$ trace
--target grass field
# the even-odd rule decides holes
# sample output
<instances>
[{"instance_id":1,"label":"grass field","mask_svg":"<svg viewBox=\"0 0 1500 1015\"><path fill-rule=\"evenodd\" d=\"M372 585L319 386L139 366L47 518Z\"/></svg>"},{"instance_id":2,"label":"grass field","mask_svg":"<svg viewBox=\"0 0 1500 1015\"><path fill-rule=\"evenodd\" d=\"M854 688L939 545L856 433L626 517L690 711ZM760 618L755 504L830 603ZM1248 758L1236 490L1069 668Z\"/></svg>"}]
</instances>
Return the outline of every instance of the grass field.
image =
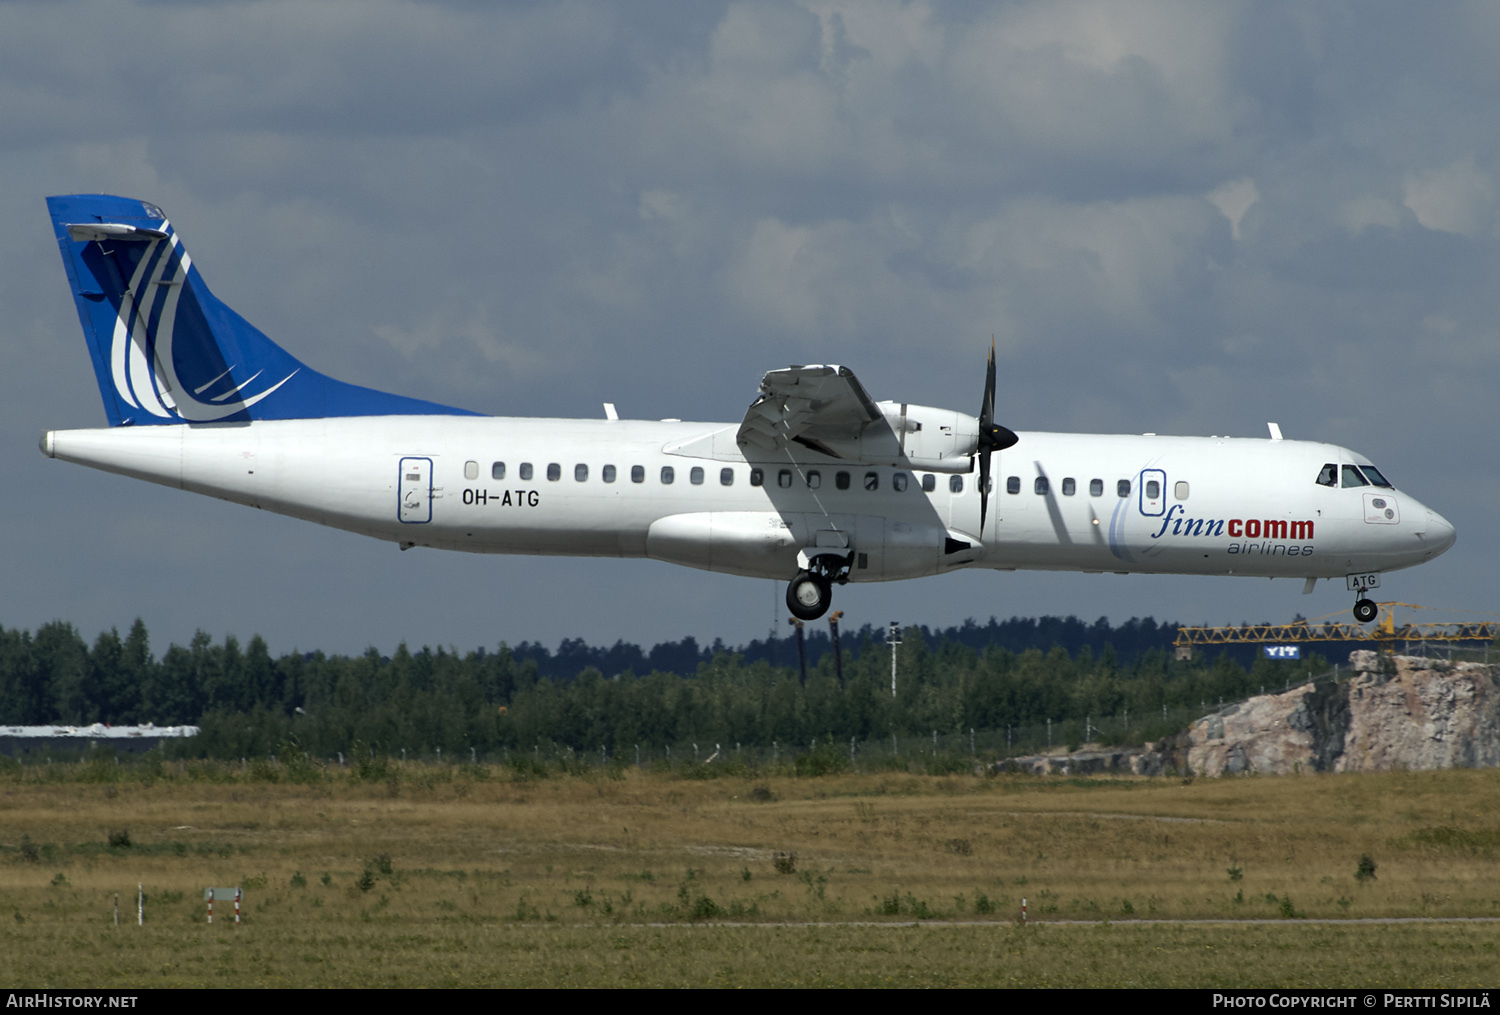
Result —
<instances>
[{"instance_id":1,"label":"grass field","mask_svg":"<svg viewBox=\"0 0 1500 1015\"><path fill-rule=\"evenodd\" d=\"M302 985L929 985L1494 986L1500 983L1500 922L1360 924L1371 917L1500 917L1500 771L1458 771L1274 778L1081 780L875 773L799 778L765 773L707 779L626 769L522 778L511 770L409 766L363 780L342 770L301 772L304 782L266 781L277 773L188 764L114 779L101 767L8 768L0 779L0 949L9 986ZM245 923L235 927L221 902L210 927L201 894L206 886L243 886ZM146 926L135 926L136 883L146 886ZM1031 925L1017 924L1024 896Z\"/></svg>"}]
</instances>

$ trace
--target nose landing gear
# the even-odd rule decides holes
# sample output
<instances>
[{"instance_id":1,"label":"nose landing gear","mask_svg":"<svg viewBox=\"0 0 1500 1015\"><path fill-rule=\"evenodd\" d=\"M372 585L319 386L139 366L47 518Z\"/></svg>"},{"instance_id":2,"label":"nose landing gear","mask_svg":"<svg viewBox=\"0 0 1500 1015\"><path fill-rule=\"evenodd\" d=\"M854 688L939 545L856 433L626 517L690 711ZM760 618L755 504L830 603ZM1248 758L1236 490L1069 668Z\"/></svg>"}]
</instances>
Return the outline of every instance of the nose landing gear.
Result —
<instances>
[{"instance_id":1,"label":"nose landing gear","mask_svg":"<svg viewBox=\"0 0 1500 1015\"><path fill-rule=\"evenodd\" d=\"M1355 618L1359 623L1366 624L1375 620L1379 611L1378 605L1367 596L1368 591L1380 585L1378 572L1347 576L1347 588L1358 596L1352 611Z\"/></svg>"},{"instance_id":2,"label":"nose landing gear","mask_svg":"<svg viewBox=\"0 0 1500 1015\"><path fill-rule=\"evenodd\" d=\"M855 555L851 552L847 557L829 554L824 554L811 558L805 570L800 570L787 586L786 603L793 616L802 621L817 620L827 612L831 604L831 586L835 583L843 584L847 582L847 577Z\"/></svg>"}]
</instances>

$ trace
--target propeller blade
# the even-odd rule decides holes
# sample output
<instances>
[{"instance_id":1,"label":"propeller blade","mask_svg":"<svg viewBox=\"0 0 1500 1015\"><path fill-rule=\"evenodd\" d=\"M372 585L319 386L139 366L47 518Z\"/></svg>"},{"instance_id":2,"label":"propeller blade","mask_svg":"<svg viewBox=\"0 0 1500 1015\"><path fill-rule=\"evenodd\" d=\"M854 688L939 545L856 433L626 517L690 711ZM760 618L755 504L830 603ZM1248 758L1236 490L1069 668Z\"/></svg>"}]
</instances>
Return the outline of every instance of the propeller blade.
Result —
<instances>
[{"instance_id":1,"label":"propeller blade","mask_svg":"<svg viewBox=\"0 0 1500 1015\"><path fill-rule=\"evenodd\" d=\"M979 420L982 433L987 430L993 425L996 367L995 362L995 348L993 339L988 359L984 392Z\"/></svg>"},{"instance_id":2,"label":"propeller blade","mask_svg":"<svg viewBox=\"0 0 1500 1015\"><path fill-rule=\"evenodd\" d=\"M985 525L987 514L987 504L989 496L991 464L989 452L982 452L979 461L979 488L981 503L981 516L980 535L981 541L984 537Z\"/></svg>"},{"instance_id":3,"label":"propeller blade","mask_svg":"<svg viewBox=\"0 0 1500 1015\"><path fill-rule=\"evenodd\" d=\"M979 431L976 453L979 457L979 475L981 506L981 519L980 534L982 539L987 516L987 506L991 483L991 456L993 452L1006 449L1018 443L1017 435L1005 427L994 424L994 406L996 383L995 347L993 337L987 364L985 385L979 421Z\"/></svg>"}]
</instances>

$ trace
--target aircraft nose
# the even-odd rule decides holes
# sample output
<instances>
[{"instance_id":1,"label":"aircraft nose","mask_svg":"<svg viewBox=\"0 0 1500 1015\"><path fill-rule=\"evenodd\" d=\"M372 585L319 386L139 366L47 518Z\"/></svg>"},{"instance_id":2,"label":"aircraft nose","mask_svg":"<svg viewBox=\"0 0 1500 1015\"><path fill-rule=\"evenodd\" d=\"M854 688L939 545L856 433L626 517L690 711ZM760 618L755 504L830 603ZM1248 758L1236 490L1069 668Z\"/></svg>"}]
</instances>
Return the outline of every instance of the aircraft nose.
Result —
<instances>
[{"instance_id":1,"label":"aircraft nose","mask_svg":"<svg viewBox=\"0 0 1500 1015\"><path fill-rule=\"evenodd\" d=\"M1425 540L1430 547L1433 556L1439 555L1452 547L1456 539L1456 533L1453 525L1435 511L1428 508Z\"/></svg>"}]
</instances>

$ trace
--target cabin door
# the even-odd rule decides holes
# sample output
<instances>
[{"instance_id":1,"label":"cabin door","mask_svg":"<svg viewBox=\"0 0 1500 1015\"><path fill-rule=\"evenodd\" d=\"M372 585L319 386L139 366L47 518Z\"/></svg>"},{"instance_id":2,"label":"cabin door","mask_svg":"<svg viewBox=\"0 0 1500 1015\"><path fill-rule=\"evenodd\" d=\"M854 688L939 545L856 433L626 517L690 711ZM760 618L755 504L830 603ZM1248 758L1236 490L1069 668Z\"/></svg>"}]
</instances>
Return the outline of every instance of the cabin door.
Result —
<instances>
[{"instance_id":1,"label":"cabin door","mask_svg":"<svg viewBox=\"0 0 1500 1015\"><path fill-rule=\"evenodd\" d=\"M432 460L425 457L408 457L400 459L398 516L401 523L414 524L431 522L432 500Z\"/></svg>"},{"instance_id":2,"label":"cabin door","mask_svg":"<svg viewBox=\"0 0 1500 1015\"><path fill-rule=\"evenodd\" d=\"M1139 502L1140 511L1144 516L1159 517L1165 512L1166 475L1162 469L1147 469L1142 471L1140 479Z\"/></svg>"}]
</instances>

